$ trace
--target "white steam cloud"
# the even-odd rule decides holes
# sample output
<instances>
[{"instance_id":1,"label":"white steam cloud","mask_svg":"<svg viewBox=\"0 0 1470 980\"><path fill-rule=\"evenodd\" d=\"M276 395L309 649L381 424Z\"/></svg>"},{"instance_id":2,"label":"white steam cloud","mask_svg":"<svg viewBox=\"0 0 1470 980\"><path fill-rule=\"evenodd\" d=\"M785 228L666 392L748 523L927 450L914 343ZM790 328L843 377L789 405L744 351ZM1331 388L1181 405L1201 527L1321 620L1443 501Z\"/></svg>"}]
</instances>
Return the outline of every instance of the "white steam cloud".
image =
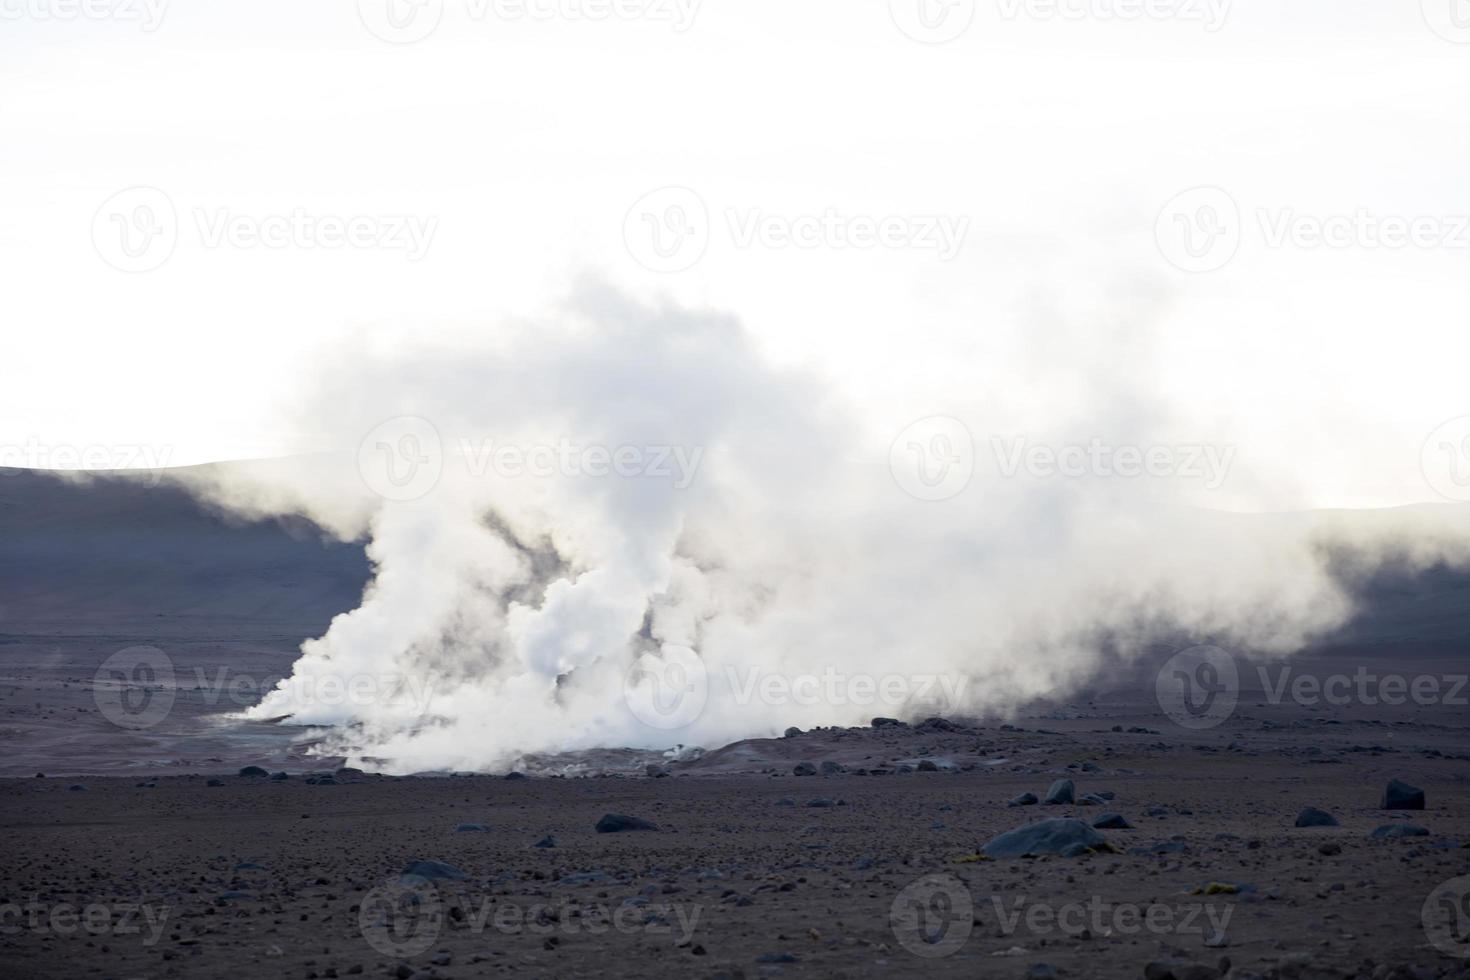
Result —
<instances>
[{"instance_id":1,"label":"white steam cloud","mask_svg":"<svg viewBox=\"0 0 1470 980\"><path fill-rule=\"evenodd\" d=\"M1264 655L1285 656L1348 620L1352 604L1327 568L1330 556L1425 565L1470 554L1470 534L1454 508L1384 512L1368 523L1329 517L1253 517L1208 510L1228 466L1238 447L1182 427L1189 414L1152 389L1146 330L1125 353L1098 342L1053 355L1055 371L1073 379L1062 397L1041 398L1025 383L934 414L958 415L973 435L977 461L970 482L940 499L918 499L891 465L890 444L912 417L880 431L818 375L770 366L733 318L679 308L647 308L605 288L583 287L572 305L544 321L393 348L334 349L295 411L342 453L196 471L185 477L200 495L250 516L301 512L343 539L365 539L376 574L358 609L338 616L324 636L305 642L292 674L249 715L333 728L324 748L383 771L501 769L529 753L613 746L716 745L797 725L848 724L906 711L997 711L1089 682L1111 655L1129 656L1159 639L1206 639ZM1029 447L1110 446L1107 466L1078 450L1059 476L1042 457L1011 457L1019 438ZM934 466L967 464L956 440L932 442L921 425L893 458L935 450ZM1154 475L1130 475L1117 447L1174 447Z\"/></svg>"}]
</instances>

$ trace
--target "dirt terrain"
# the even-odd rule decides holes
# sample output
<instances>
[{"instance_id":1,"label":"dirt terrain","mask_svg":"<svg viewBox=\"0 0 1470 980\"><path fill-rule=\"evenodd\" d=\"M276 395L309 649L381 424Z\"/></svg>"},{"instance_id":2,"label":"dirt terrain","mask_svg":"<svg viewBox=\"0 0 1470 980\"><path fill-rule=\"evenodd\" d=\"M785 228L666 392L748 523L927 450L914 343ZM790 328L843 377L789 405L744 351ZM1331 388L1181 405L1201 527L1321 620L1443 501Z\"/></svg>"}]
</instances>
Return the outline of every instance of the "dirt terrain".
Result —
<instances>
[{"instance_id":1,"label":"dirt terrain","mask_svg":"<svg viewBox=\"0 0 1470 980\"><path fill-rule=\"evenodd\" d=\"M43 509L37 484L0 483L5 579L0 773L0 974L7 977L476 976L866 977L899 974L1014 977L1420 977L1470 975L1470 727L1464 578L1375 583L1371 614L1330 644L1277 666L1242 661L1230 711L1198 728L1168 714L1158 696L1159 658L1117 672L1065 701L1025 706L1008 718L922 720L754 739L667 764L658 751L622 750L523 760L523 773L389 777L337 771L342 761L310 754L310 731L230 718L289 668L297 644L354 603L368 572L359 551L280 525L233 525L174 504L146 521L189 525L140 552L123 546L152 497L102 499L45 492L53 508L93 507L94 532L69 538L73 565L111 567L75 578L56 555L25 568L25 556L46 550L16 508ZM1107 812L1128 823L1074 857L987 858L981 849L1001 833L1051 817L1095 823ZM147 678L141 712L166 703L166 718L143 728L117 724L118 694L98 670L121 650L165 650L172 679ZM1379 808L1392 778L1424 790L1423 811ZM1007 805L1065 779L1074 782L1073 803ZM647 820L658 829L597 832L609 813ZM1307 807L1325 810L1337 825L1295 827ZM1380 826L1415 835L1370 839ZM284 776L240 775L251 764Z\"/></svg>"}]
</instances>

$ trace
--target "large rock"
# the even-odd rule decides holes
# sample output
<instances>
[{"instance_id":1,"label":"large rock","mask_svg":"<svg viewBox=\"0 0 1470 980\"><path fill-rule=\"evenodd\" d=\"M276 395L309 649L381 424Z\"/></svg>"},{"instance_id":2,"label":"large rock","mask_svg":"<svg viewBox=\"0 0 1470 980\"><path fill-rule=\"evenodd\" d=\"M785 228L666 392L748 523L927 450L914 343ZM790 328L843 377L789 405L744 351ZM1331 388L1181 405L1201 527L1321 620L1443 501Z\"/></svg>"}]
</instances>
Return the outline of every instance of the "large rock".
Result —
<instances>
[{"instance_id":1,"label":"large rock","mask_svg":"<svg viewBox=\"0 0 1470 980\"><path fill-rule=\"evenodd\" d=\"M657 824L641 818L618 814L609 813L600 818L595 827L597 833L610 833L640 831L655 831L659 829Z\"/></svg>"},{"instance_id":2,"label":"large rock","mask_svg":"<svg viewBox=\"0 0 1470 980\"><path fill-rule=\"evenodd\" d=\"M1075 803L1075 786L1071 780L1063 779L1054 782L1048 789L1044 797L1044 804L1061 805L1069 805Z\"/></svg>"},{"instance_id":3,"label":"large rock","mask_svg":"<svg viewBox=\"0 0 1470 980\"><path fill-rule=\"evenodd\" d=\"M1300 811L1295 821L1295 827L1301 828L1320 827L1334 827L1339 826L1338 820L1329 813L1314 807L1306 807Z\"/></svg>"},{"instance_id":4,"label":"large rock","mask_svg":"<svg viewBox=\"0 0 1470 980\"><path fill-rule=\"evenodd\" d=\"M1062 855L1079 845L1086 850L1110 848L1105 838L1080 820L1070 819L1049 819L1019 827L1000 835L982 847L981 852L990 858L1017 858L1026 855Z\"/></svg>"},{"instance_id":5,"label":"large rock","mask_svg":"<svg viewBox=\"0 0 1470 980\"><path fill-rule=\"evenodd\" d=\"M239 769L238 774L241 777L256 778L265 778L269 776L268 771L260 766L250 765Z\"/></svg>"},{"instance_id":6,"label":"large rock","mask_svg":"<svg viewBox=\"0 0 1470 980\"><path fill-rule=\"evenodd\" d=\"M1100 815L1093 821L1092 826L1096 829L1132 829L1132 825L1120 814L1113 812L1108 812Z\"/></svg>"},{"instance_id":7,"label":"large rock","mask_svg":"<svg viewBox=\"0 0 1470 980\"><path fill-rule=\"evenodd\" d=\"M1387 839L1430 836L1429 831L1425 827L1409 824L1391 824L1377 827L1369 835L1369 839Z\"/></svg>"},{"instance_id":8,"label":"large rock","mask_svg":"<svg viewBox=\"0 0 1470 980\"><path fill-rule=\"evenodd\" d=\"M1425 810L1425 798L1423 790L1403 782L1397 779L1393 779L1387 784L1379 808L1387 810Z\"/></svg>"},{"instance_id":9,"label":"large rock","mask_svg":"<svg viewBox=\"0 0 1470 980\"><path fill-rule=\"evenodd\" d=\"M817 769L813 763L804 761L796 764L793 768L793 774L797 776L809 776L816 775Z\"/></svg>"}]
</instances>

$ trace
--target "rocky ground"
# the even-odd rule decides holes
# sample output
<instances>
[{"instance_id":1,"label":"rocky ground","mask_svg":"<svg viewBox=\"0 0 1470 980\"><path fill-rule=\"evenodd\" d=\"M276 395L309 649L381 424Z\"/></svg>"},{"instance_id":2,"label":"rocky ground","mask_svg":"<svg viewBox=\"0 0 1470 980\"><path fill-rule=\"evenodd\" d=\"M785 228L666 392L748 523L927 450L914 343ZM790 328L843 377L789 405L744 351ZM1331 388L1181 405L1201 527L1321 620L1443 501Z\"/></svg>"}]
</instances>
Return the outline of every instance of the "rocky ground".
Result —
<instances>
[{"instance_id":1,"label":"rocky ground","mask_svg":"<svg viewBox=\"0 0 1470 980\"><path fill-rule=\"evenodd\" d=\"M1249 716L1200 734L1065 718L1045 725L976 726L953 722L820 731L745 743L654 774L581 778L478 776L396 778L297 772L284 779L235 775L7 779L0 786L6 847L0 854L0 957L6 977L658 976L880 976L909 971L954 977L1216 977L1224 962L1234 977L1470 976L1464 917L1470 886L1470 786L1461 725L1273 723ZM1104 811L1119 814L1133 828L1101 830L1107 844L1080 857L984 858L980 848L1002 832L1049 817L1095 822ZM1103 804L1007 805L1025 791L1042 796L1061 779L1075 783L1074 797L1110 792ZM1380 810L1381 791L1395 777L1425 790L1424 812ZM606 813L644 818L657 830L597 833ZM1311 805L1331 814L1338 826L1296 828L1298 812ZM1413 825L1428 835L1370 840L1375 827Z\"/></svg>"}]
</instances>

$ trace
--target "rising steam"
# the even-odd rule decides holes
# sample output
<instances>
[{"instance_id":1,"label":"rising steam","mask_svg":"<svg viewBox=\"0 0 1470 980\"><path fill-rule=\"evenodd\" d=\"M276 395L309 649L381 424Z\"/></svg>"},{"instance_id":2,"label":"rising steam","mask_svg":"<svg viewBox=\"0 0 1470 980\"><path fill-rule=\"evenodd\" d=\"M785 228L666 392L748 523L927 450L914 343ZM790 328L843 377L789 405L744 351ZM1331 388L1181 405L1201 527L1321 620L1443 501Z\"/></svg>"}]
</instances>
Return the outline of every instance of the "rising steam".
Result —
<instances>
[{"instance_id":1,"label":"rising steam","mask_svg":"<svg viewBox=\"0 0 1470 980\"><path fill-rule=\"evenodd\" d=\"M1196 478L1051 477L998 471L991 436L1053 445L1102 437L1117 445L1226 445L1209 433L1183 431L1184 416L1137 377L1117 378L1115 354L1096 346L1058 355L1071 398L1037 399L1038 377L933 408L964 417L979 457L970 484L945 500L917 500L891 472L889 445L913 416L878 425L819 376L770 366L732 318L674 308L647 308L602 288L584 288L571 306L545 321L402 347L333 349L295 412L342 452L189 475L195 492L250 516L303 513L342 539L364 539L376 572L359 608L337 617L324 636L304 642L292 675L249 714L333 728L324 748L390 772L503 768L526 753L606 746L714 745L795 725L848 724L907 710L996 711L1090 682L1108 652L1126 657L1161 639L1204 638L1263 655L1286 655L1349 619L1352 605L1328 570L1328 553L1426 563L1465 556L1468 535L1421 515L1413 526L1390 518L1351 533L1318 518L1262 520L1209 510L1215 488ZM429 466L429 486L400 494L371 470L378 452L383 466ZM791 690L789 680L825 677L820 686Z\"/></svg>"}]
</instances>

